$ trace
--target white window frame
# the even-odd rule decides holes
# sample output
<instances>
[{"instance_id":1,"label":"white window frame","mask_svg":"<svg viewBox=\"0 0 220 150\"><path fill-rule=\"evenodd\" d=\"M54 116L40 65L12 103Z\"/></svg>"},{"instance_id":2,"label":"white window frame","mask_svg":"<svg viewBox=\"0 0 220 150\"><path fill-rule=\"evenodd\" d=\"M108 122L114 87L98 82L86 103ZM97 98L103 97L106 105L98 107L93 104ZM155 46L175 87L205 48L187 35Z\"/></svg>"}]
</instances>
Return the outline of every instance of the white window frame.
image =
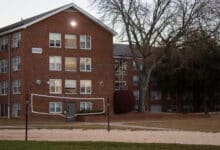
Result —
<instances>
[{"instance_id":1,"label":"white window frame","mask_svg":"<svg viewBox=\"0 0 220 150\"><path fill-rule=\"evenodd\" d=\"M0 84L0 95L4 95L3 96L8 94L8 83L5 79L5 81L1 81Z\"/></svg>"},{"instance_id":2,"label":"white window frame","mask_svg":"<svg viewBox=\"0 0 220 150\"><path fill-rule=\"evenodd\" d=\"M62 38L61 33L49 33L49 46L51 48L61 48L62 44ZM54 42L54 46L51 46L50 44L52 43L50 41L53 40ZM60 46L55 46L58 44L55 42L60 41Z\"/></svg>"},{"instance_id":3,"label":"white window frame","mask_svg":"<svg viewBox=\"0 0 220 150\"><path fill-rule=\"evenodd\" d=\"M13 103L12 106L12 117L16 118L20 118L21 116L21 104L19 103Z\"/></svg>"},{"instance_id":4,"label":"white window frame","mask_svg":"<svg viewBox=\"0 0 220 150\"><path fill-rule=\"evenodd\" d=\"M77 40L77 36L73 34L65 34L65 48L68 49L77 49ZM74 40L76 41L75 45L76 44L75 46L67 46L66 43L66 39L71 40L75 41Z\"/></svg>"},{"instance_id":5,"label":"white window frame","mask_svg":"<svg viewBox=\"0 0 220 150\"><path fill-rule=\"evenodd\" d=\"M92 80L80 80L80 94L92 94ZM90 86L87 86L86 87L86 82L90 82ZM81 89L81 88L85 88L85 91L86 92L82 92ZM87 89L88 88L90 87L90 92L87 92L86 88Z\"/></svg>"},{"instance_id":6,"label":"white window frame","mask_svg":"<svg viewBox=\"0 0 220 150\"><path fill-rule=\"evenodd\" d=\"M65 89L65 94L77 94L77 82L78 81L74 80L66 79L65 82L65 87L64 91ZM75 88L76 90L76 92L74 93L72 93L66 92L67 87L68 88L70 89L73 88L71 89ZM73 82L73 86L72 84L73 87L69 87L67 86L67 82ZM74 86L75 84L75 87Z\"/></svg>"},{"instance_id":7,"label":"white window frame","mask_svg":"<svg viewBox=\"0 0 220 150\"><path fill-rule=\"evenodd\" d=\"M0 61L0 73L7 73L8 71L8 63L7 59L3 59L1 60Z\"/></svg>"},{"instance_id":8,"label":"white window frame","mask_svg":"<svg viewBox=\"0 0 220 150\"><path fill-rule=\"evenodd\" d=\"M19 80L13 80L12 83L12 93L15 94L21 94L21 81Z\"/></svg>"},{"instance_id":9,"label":"white window frame","mask_svg":"<svg viewBox=\"0 0 220 150\"><path fill-rule=\"evenodd\" d=\"M62 103L63 102L49 102L49 113L54 114L61 114L62 112L62 106L63 108ZM52 108L54 104L54 112L51 111L51 106ZM58 107L56 106L60 106L60 111L57 111L57 109ZM59 104L60 105L58 105L58 104Z\"/></svg>"},{"instance_id":10,"label":"white window frame","mask_svg":"<svg viewBox=\"0 0 220 150\"><path fill-rule=\"evenodd\" d=\"M12 70L15 71L19 71L21 68L21 57L20 56L16 56L12 58Z\"/></svg>"},{"instance_id":11,"label":"white window frame","mask_svg":"<svg viewBox=\"0 0 220 150\"><path fill-rule=\"evenodd\" d=\"M49 71L62 71L62 57L60 56L49 56Z\"/></svg>"},{"instance_id":12,"label":"white window frame","mask_svg":"<svg viewBox=\"0 0 220 150\"><path fill-rule=\"evenodd\" d=\"M19 32L15 32L17 33L12 34L12 48L18 48L20 46L21 40L21 33Z\"/></svg>"},{"instance_id":13,"label":"white window frame","mask_svg":"<svg viewBox=\"0 0 220 150\"><path fill-rule=\"evenodd\" d=\"M8 36L3 36L5 37L1 37L0 40L0 51L7 50L8 48L8 43L9 39L8 41Z\"/></svg>"},{"instance_id":14,"label":"white window frame","mask_svg":"<svg viewBox=\"0 0 220 150\"><path fill-rule=\"evenodd\" d=\"M88 111L92 110L92 102L80 102L80 111L85 111L83 110Z\"/></svg>"},{"instance_id":15,"label":"white window frame","mask_svg":"<svg viewBox=\"0 0 220 150\"><path fill-rule=\"evenodd\" d=\"M49 93L52 94L62 94L62 79L49 79ZM60 83L60 90L61 88L60 92L56 89L59 88L58 83L59 81ZM51 91L51 86L52 88L54 83L54 87L55 91L53 91L55 92Z\"/></svg>"},{"instance_id":16,"label":"white window frame","mask_svg":"<svg viewBox=\"0 0 220 150\"><path fill-rule=\"evenodd\" d=\"M72 72L76 72L77 70L77 58L75 57L65 57L65 71ZM76 64L76 68L74 70L74 68L71 70L67 69L66 64L66 60L71 58L72 60L73 58Z\"/></svg>"},{"instance_id":17,"label":"white window frame","mask_svg":"<svg viewBox=\"0 0 220 150\"><path fill-rule=\"evenodd\" d=\"M80 59L80 72L91 72L92 70L92 59L88 57L81 57ZM88 69L87 71L87 65L91 66L90 67L89 71ZM81 65L84 66L84 70L82 67L81 69ZM88 59L88 63L87 61Z\"/></svg>"},{"instance_id":18,"label":"white window frame","mask_svg":"<svg viewBox=\"0 0 220 150\"><path fill-rule=\"evenodd\" d=\"M92 39L90 35L80 35L80 49L83 50L91 50L92 45L91 42L92 40L90 39ZM87 41L88 43L87 39L89 36L89 45L87 45ZM82 43L86 44L85 45L83 48L81 44Z\"/></svg>"}]
</instances>

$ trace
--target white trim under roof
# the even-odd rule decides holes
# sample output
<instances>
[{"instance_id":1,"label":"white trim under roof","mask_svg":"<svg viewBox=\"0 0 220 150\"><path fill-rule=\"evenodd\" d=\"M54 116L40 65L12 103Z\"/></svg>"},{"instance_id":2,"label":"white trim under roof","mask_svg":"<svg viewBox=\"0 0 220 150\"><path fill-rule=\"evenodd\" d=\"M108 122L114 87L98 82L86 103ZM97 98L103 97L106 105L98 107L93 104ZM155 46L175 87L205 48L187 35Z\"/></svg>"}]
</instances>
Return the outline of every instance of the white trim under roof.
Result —
<instances>
[{"instance_id":1,"label":"white trim under roof","mask_svg":"<svg viewBox=\"0 0 220 150\"><path fill-rule=\"evenodd\" d=\"M24 29L32 25L45 19L50 17L67 9L73 7L80 12L89 18L93 21L95 22L104 28L108 31L112 33L114 36L118 34L117 33L102 22L84 10L75 4L73 3L69 3L71 4L66 5L66 7L63 7L59 9L56 11L50 13L44 16L29 23L24 25L22 25L16 28L14 28L10 30L0 33L0 36L13 32L19 30Z\"/></svg>"}]
</instances>

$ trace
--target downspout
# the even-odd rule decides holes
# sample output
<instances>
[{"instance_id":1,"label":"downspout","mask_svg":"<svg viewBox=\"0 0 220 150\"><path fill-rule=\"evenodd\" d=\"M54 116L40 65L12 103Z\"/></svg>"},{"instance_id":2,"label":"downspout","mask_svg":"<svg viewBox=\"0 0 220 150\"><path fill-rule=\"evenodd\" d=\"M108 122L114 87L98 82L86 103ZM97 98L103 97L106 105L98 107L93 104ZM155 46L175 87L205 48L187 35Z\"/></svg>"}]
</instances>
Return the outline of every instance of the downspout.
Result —
<instances>
[{"instance_id":1,"label":"downspout","mask_svg":"<svg viewBox=\"0 0 220 150\"><path fill-rule=\"evenodd\" d=\"M11 104L11 37L9 33L8 40L8 118L9 120L11 115L10 114L11 110L10 112Z\"/></svg>"}]
</instances>

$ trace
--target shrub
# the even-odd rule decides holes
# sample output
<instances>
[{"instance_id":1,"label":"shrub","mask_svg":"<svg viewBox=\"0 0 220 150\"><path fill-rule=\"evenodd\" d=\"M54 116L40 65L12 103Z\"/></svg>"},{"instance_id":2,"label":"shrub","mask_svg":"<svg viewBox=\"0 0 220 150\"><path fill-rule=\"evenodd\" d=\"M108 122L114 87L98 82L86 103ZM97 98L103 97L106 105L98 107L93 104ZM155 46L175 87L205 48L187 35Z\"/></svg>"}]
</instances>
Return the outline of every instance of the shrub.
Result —
<instances>
[{"instance_id":1,"label":"shrub","mask_svg":"<svg viewBox=\"0 0 220 150\"><path fill-rule=\"evenodd\" d=\"M135 99L132 92L127 90L122 90L124 91L116 91L114 94L114 112L117 113L126 113L130 111L134 108L135 100Z\"/></svg>"}]
</instances>

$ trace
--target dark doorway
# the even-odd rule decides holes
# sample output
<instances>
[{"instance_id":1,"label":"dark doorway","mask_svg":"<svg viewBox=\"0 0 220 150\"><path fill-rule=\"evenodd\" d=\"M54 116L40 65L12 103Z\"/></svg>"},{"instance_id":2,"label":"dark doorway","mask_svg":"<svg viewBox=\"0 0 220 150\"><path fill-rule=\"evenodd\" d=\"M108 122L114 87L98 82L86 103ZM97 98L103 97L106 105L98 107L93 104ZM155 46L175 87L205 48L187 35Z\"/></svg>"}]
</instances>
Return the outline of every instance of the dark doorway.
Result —
<instances>
[{"instance_id":1,"label":"dark doorway","mask_svg":"<svg viewBox=\"0 0 220 150\"><path fill-rule=\"evenodd\" d=\"M76 113L76 104L74 103L69 103L71 102L67 103L67 113L66 111L67 115L66 113L67 119L69 121L74 121L75 120L75 116L74 116Z\"/></svg>"}]
</instances>

